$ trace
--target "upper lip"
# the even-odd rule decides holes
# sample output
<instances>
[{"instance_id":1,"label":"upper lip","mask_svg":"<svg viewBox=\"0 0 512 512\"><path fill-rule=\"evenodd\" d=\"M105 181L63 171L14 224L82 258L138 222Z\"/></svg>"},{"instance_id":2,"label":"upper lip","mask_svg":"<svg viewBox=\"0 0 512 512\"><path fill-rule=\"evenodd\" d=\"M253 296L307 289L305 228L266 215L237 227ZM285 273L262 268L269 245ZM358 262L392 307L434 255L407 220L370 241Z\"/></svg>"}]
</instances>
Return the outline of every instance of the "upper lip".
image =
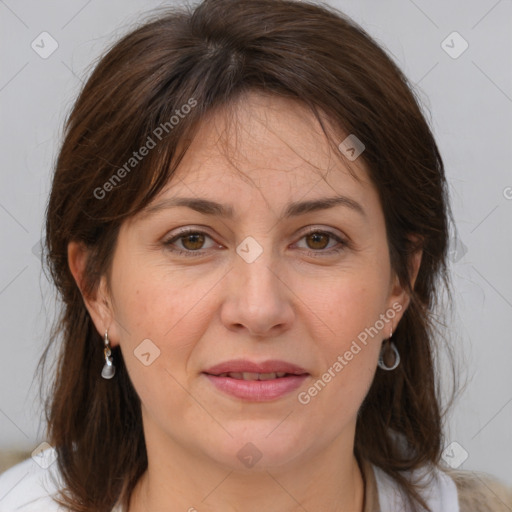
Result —
<instances>
[{"instance_id":1,"label":"upper lip","mask_svg":"<svg viewBox=\"0 0 512 512\"><path fill-rule=\"evenodd\" d=\"M308 373L305 369L297 365L285 361L277 360L268 360L257 363L252 361L241 359L237 359L228 361L215 365L204 371L206 373L213 375L219 375L225 373L238 372L242 373L246 372L255 373L273 373L282 372L299 375Z\"/></svg>"}]
</instances>

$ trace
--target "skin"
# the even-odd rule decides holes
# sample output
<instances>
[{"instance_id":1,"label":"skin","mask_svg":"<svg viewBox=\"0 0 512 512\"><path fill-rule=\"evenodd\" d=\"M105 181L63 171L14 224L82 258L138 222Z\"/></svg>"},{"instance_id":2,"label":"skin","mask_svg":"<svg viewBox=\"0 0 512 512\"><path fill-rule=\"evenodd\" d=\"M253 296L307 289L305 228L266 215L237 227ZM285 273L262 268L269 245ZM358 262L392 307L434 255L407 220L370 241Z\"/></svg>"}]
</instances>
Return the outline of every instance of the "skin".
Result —
<instances>
[{"instance_id":1,"label":"skin","mask_svg":"<svg viewBox=\"0 0 512 512\"><path fill-rule=\"evenodd\" d=\"M410 301L391 269L383 214L378 196L361 158L351 163L357 179L329 145L314 115L293 101L252 92L234 105L229 116L220 110L205 120L173 179L150 206L172 197L203 197L233 207L234 219L203 214L182 206L135 216L122 224L112 264L109 287L104 275L95 296L83 298L100 335L108 328L112 347L120 344L130 377L141 400L145 437L148 453L148 470L139 481L131 499L130 511L296 511L301 510L362 511L364 487L361 473L353 453L356 416L374 377L382 341L394 331ZM200 373L213 365L236 357L259 361L279 358L303 367L311 374L299 389L270 402L246 402L220 392ZM375 325L380 315L394 308L395 315L307 405L298 402L298 392L307 391L350 347L364 329ZM344 204L286 219L279 217L289 203L339 195L348 197L363 207L364 215ZM203 256L189 257L174 254L163 242L177 235L177 228L190 226L207 234L202 244L196 240L177 239L173 246L184 251L203 250ZM70 243L68 252L70 269L79 284L87 255L78 243ZM248 235L256 240L264 252L250 264L236 253L236 248ZM133 352L147 338L160 349L160 356L146 367ZM254 466L247 468L236 455L250 441L263 456ZM308 226L340 236L347 244L342 245L334 238L305 236ZM413 264L414 281L422 255L416 254ZM341 252L328 254L329 249L339 247Z\"/></svg>"}]
</instances>

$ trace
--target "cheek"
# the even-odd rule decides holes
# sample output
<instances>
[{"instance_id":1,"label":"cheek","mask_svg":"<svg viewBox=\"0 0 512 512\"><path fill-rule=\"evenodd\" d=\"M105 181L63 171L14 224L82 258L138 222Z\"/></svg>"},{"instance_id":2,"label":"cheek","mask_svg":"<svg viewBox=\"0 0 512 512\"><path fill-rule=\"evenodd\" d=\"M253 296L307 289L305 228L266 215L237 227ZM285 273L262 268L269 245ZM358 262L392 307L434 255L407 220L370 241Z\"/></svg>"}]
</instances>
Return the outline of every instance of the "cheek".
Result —
<instances>
[{"instance_id":1,"label":"cheek","mask_svg":"<svg viewBox=\"0 0 512 512\"><path fill-rule=\"evenodd\" d=\"M203 286L185 287L179 292L176 283L162 278L162 274L153 278L149 272L145 272L143 277L134 272L123 281L117 292L120 298L116 314L116 318L122 326L120 344L127 370L134 387L145 409L150 411L163 425L172 419L172 411L184 411L190 399L183 386L187 387L187 364L195 345L195 340L200 339L203 327L194 308L204 294Z\"/></svg>"},{"instance_id":2,"label":"cheek","mask_svg":"<svg viewBox=\"0 0 512 512\"><path fill-rule=\"evenodd\" d=\"M117 299L116 317L126 325L126 330L130 332L130 337L154 338L154 342L166 346L171 342L179 345L180 341L187 343L187 336L182 334L183 329L192 329L199 328L201 324L198 314L201 310L201 302L214 288L218 277L212 274L197 277L194 273L178 269L170 270L163 265L157 265L148 268L148 264L134 260L118 266L122 269L116 279L117 288L113 291ZM178 331L180 336L174 336Z\"/></svg>"},{"instance_id":3,"label":"cheek","mask_svg":"<svg viewBox=\"0 0 512 512\"><path fill-rule=\"evenodd\" d=\"M119 324L120 342L123 355L130 377L142 401L148 405L158 399L177 404L183 393L180 384L185 385L188 378L187 371L189 360L197 341L201 339L209 324L208 311L208 296L214 292L218 276L210 275L199 278L183 271L170 272L163 266L148 267L140 262L127 260L122 264L118 264L118 274L112 277L115 284L113 291L116 298L116 320Z\"/></svg>"},{"instance_id":4,"label":"cheek","mask_svg":"<svg viewBox=\"0 0 512 512\"><path fill-rule=\"evenodd\" d=\"M326 327L322 329L327 335L327 345L339 350L348 349L352 340L359 339L364 342L364 333L372 332L370 338L375 338L380 341L386 330L380 333L383 326L379 318L385 311L387 300L387 290L384 282L376 276L367 273L363 276L359 275L346 275L337 280L331 281L328 287L324 287L322 291L318 290L312 294L311 310L316 313Z\"/></svg>"},{"instance_id":5,"label":"cheek","mask_svg":"<svg viewBox=\"0 0 512 512\"><path fill-rule=\"evenodd\" d=\"M310 397L326 406L334 404L343 405L344 411L338 410L341 417L350 412L355 413L371 385L382 340L388 332L391 318L385 317L386 297L385 283L376 275L368 272L363 276L344 276L330 285L323 294L317 293L312 295L311 310L322 320L323 328L312 335L321 357L323 372L315 376L317 384L307 390L308 397L304 397L304 402Z\"/></svg>"}]
</instances>

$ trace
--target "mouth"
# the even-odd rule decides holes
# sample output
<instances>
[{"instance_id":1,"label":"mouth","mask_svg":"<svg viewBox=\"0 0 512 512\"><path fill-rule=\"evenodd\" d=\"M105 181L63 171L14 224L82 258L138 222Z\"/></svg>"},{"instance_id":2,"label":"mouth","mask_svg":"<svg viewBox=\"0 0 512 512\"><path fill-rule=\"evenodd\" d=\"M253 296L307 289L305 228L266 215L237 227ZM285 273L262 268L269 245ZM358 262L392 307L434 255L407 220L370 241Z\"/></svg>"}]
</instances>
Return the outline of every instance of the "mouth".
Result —
<instances>
[{"instance_id":1,"label":"mouth","mask_svg":"<svg viewBox=\"0 0 512 512\"><path fill-rule=\"evenodd\" d=\"M212 376L222 377L226 377L238 380L253 381L257 380L261 381L265 381L283 378L288 377L294 375L289 373L283 372L259 373L249 372L225 372L220 374Z\"/></svg>"},{"instance_id":2,"label":"mouth","mask_svg":"<svg viewBox=\"0 0 512 512\"><path fill-rule=\"evenodd\" d=\"M236 360L220 364L202 372L214 386L218 390L238 399L260 402L275 400L283 397L298 388L310 374L301 367L282 361L268 361L261 363L255 363L244 360Z\"/></svg>"}]
</instances>

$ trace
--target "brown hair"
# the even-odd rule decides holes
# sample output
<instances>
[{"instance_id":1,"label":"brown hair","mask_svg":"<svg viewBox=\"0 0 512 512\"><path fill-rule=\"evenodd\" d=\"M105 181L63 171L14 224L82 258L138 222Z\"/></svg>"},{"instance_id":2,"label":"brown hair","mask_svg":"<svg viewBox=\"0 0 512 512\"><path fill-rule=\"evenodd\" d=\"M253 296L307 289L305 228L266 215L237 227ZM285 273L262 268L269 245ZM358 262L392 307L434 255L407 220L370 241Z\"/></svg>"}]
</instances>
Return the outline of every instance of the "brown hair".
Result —
<instances>
[{"instance_id":1,"label":"brown hair","mask_svg":"<svg viewBox=\"0 0 512 512\"><path fill-rule=\"evenodd\" d=\"M325 114L339 129L355 134L367 146L362 156L380 198L385 218L392 267L411 296L411 302L393 336L403 363L393 372L378 371L358 415L354 452L384 470L403 487L415 510L424 504L415 487L400 473L427 463L438 465L443 441L437 379L434 364L435 309L440 285L448 285L446 266L449 212L443 163L432 134L405 77L388 56L359 26L332 8L287 0L206 0L193 9L169 10L120 39L101 59L80 94L66 123L65 137L55 168L46 221L47 265L62 300L62 312L41 361L44 365L51 346L61 340L57 372L46 405L49 440L58 452L58 465L67 486L60 499L73 511L108 512L119 498L127 507L130 494L147 465L139 398L128 376L119 347L112 349L118 372L111 382L99 377L103 360L103 342L87 311L79 289L68 267L67 250L70 241L81 241L89 250L82 292L93 295L101 275L108 275L120 224L146 206L170 179L188 145L178 152L178 142L188 141L207 112L232 104L242 93L257 90L293 99L309 107L320 122ZM165 135L145 158L121 168L158 128ZM414 289L410 286L410 256L420 246L424 252ZM193 106L175 125L171 119L185 105ZM410 450L400 449L396 434L405 440Z\"/></svg>"}]
</instances>

